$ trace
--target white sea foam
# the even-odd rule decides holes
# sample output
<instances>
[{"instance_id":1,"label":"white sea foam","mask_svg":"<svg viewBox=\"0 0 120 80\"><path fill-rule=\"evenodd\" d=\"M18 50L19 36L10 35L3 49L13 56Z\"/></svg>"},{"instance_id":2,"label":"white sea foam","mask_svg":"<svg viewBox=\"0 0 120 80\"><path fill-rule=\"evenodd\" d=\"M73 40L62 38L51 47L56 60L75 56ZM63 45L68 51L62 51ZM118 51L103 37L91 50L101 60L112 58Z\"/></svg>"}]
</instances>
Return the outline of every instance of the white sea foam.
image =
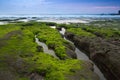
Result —
<instances>
[{"instance_id":1,"label":"white sea foam","mask_svg":"<svg viewBox=\"0 0 120 80\"><path fill-rule=\"evenodd\" d=\"M4 20L19 21L27 22L33 20L40 22L55 22L60 24L63 23L67 24L72 23L88 23L92 21L99 20L103 19L101 20L108 19L114 19L115 18L120 19L120 15L65 15L51 14L47 15L49 14L45 15L41 14L42 15L0 15L0 19L1 21Z\"/></svg>"},{"instance_id":2,"label":"white sea foam","mask_svg":"<svg viewBox=\"0 0 120 80\"><path fill-rule=\"evenodd\" d=\"M63 24L63 23L67 24L72 23L88 23L88 22L83 20L79 20L75 19L77 20L73 19L75 20L38 20L38 22L54 22L59 24Z\"/></svg>"}]
</instances>

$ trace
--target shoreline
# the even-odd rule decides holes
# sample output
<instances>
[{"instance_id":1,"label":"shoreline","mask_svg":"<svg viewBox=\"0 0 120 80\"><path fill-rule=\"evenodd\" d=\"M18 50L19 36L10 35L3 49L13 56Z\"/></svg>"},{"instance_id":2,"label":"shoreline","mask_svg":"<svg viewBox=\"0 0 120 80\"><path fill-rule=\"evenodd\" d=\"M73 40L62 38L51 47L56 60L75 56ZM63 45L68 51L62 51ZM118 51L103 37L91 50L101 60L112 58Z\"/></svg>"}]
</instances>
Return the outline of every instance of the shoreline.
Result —
<instances>
[{"instance_id":1,"label":"shoreline","mask_svg":"<svg viewBox=\"0 0 120 80\"><path fill-rule=\"evenodd\" d=\"M82 20L75 19L71 20L37 20L37 22L54 22L58 24L63 24L66 23L64 24L75 23L90 23L88 21Z\"/></svg>"}]
</instances>

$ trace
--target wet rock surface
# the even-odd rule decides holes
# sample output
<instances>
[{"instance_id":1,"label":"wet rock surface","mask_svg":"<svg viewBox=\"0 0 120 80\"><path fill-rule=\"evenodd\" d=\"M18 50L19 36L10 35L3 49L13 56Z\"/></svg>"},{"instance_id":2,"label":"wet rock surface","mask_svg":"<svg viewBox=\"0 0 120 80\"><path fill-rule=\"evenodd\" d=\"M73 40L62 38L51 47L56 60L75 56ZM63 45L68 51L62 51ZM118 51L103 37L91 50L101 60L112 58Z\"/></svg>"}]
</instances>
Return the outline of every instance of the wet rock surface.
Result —
<instances>
[{"instance_id":1,"label":"wet rock surface","mask_svg":"<svg viewBox=\"0 0 120 80\"><path fill-rule=\"evenodd\" d=\"M66 52L67 56L71 58L76 59L77 57L77 56L75 52L75 46L73 44L69 43L67 43L66 45L65 43L66 49L67 47Z\"/></svg>"},{"instance_id":2,"label":"wet rock surface","mask_svg":"<svg viewBox=\"0 0 120 80\"><path fill-rule=\"evenodd\" d=\"M71 75L67 76L69 79L70 80L78 80L82 79L85 80L83 79L88 80L100 80L97 74L93 72L93 64L92 63L88 61L83 61L85 62L81 65L85 68L82 68L82 70L76 70L74 71L74 75L69 76ZM71 71L73 71L72 69Z\"/></svg>"},{"instance_id":3,"label":"wet rock surface","mask_svg":"<svg viewBox=\"0 0 120 80\"><path fill-rule=\"evenodd\" d=\"M77 57L76 53L72 50L68 48L66 50L67 57L68 56L71 58L76 59Z\"/></svg>"},{"instance_id":4,"label":"wet rock surface","mask_svg":"<svg viewBox=\"0 0 120 80\"><path fill-rule=\"evenodd\" d=\"M106 42L106 40L99 38L98 37L94 38L80 37L73 34L69 32L66 32L65 35L66 38L74 42L75 46L77 46L77 47L88 55L90 59L94 61L95 63L100 69L108 80L120 80L120 47L115 45L108 42Z\"/></svg>"},{"instance_id":5,"label":"wet rock surface","mask_svg":"<svg viewBox=\"0 0 120 80\"><path fill-rule=\"evenodd\" d=\"M44 80L43 76L42 76L37 73L31 73L29 77L30 79L31 80Z\"/></svg>"},{"instance_id":6,"label":"wet rock surface","mask_svg":"<svg viewBox=\"0 0 120 80\"><path fill-rule=\"evenodd\" d=\"M115 45L120 46L120 39L116 39L112 38L106 41L108 41L108 42Z\"/></svg>"},{"instance_id":7,"label":"wet rock surface","mask_svg":"<svg viewBox=\"0 0 120 80\"><path fill-rule=\"evenodd\" d=\"M94 50L89 49L92 50L90 52L91 56L90 56L93 61L98 65L105 74L105 75L108 79L109 80L120 80L120 67L119 69L120 65L120 50L119 52L120 48L119 47L108 43L103 41L102 41L97 44L93 44L93 46L97 46L98 47L93 47Z\"/></svg>"}]
</instances>

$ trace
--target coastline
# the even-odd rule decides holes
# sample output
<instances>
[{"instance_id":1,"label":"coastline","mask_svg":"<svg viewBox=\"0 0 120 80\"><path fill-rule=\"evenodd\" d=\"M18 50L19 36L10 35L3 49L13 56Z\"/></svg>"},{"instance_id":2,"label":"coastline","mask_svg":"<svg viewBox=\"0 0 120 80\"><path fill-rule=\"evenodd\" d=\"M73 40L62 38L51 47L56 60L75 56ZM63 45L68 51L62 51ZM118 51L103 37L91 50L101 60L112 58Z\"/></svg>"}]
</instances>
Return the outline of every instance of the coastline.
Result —
<instances>
[{"instance_id":1,"label":"coastline","mask_svg":"<svg viewBox=\"0 0 120 80\"><path fill-rule=\"evenodd\" d=\"M74 20L37 20L37 22L54 22L58 24L63 24L66 23L64 24L75 23L90 23L88 21L82 20L72 19Z\"/></svg>"}]
</instances>

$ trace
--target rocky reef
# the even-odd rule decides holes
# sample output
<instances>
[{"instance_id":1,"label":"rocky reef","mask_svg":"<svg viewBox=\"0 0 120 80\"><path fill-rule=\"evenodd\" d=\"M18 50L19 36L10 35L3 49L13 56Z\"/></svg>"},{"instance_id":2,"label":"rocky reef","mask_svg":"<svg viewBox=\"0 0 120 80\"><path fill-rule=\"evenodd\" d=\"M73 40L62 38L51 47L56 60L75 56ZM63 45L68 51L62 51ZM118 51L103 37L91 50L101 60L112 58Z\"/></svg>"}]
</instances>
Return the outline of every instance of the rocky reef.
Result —
<instances>
[{"instance_id":1,"label":"rocky reef","mask_svg":"<svg viewBox=\"0 0 120 80\"><path fill-rule=\"evenodd\" d=\"M95 72L94 74L93 68L93 64L90 62L76 59L76 54L74 53L75 49L74 45L71 44L65 41L61 36L57 30L52 29L48 26L42 23L40 24L36 22L30 22L30 24L28 23L23 23L9 24L0 26L0 80L99 80L99 78ZM35 40L35 36L37 32L38 36L38 38L48 46L49 48L54 50L59 59L55 58L53 55L45 53L43 47L37 44Z\"/></svg>"},{"instance_id":2,"label":"rocky reef","mask_svg":"<svg viewBox=\"0 0 120 80\"><path fill-rule=\"evenodd\" d=\"M74 42L74 43L77 47L88 55L91 60L95 62L95 63L100 69L103 73L104 75L107 79L108 80L120 80L120 47L116 45L110 43L103 39L99 37L89 38L91 37L82 37L72 33L73 32L66 32L65 35L66 38Z\"/></svg>"}]
</instances>

